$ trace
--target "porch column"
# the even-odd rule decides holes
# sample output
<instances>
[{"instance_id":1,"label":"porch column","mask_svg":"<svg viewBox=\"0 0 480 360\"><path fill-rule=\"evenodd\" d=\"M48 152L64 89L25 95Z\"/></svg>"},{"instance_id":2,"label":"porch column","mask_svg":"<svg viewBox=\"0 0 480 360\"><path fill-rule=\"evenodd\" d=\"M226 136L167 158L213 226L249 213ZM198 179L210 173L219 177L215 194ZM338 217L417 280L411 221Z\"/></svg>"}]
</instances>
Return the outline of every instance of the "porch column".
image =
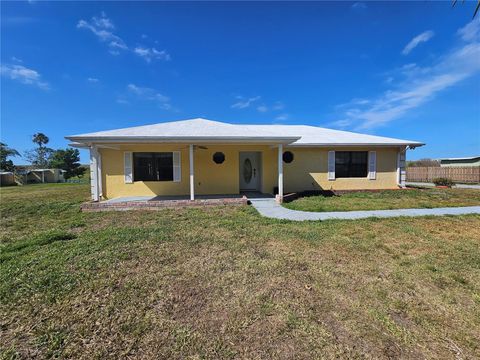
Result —
<instances>
[{"instance_id":1,"label":"porch column","mask_svg":"<svg viewBox=\"0 0 480 360\"><path fill-rule=\"evenodd\" d=\"M98 196L100 200L103 196L102 174L102 160L101 153L100 153L97 148L97 178Z\"/></svg>"},{"instance_id":2,"label":"porch column","mask_svg":"<svg viewBox=\"0 0 480 360\"><path fill-rule=\"evenodd\" d=\"M397 182L399 187L404 188L405 188L406 174L406 147L401 147L399 150L398 154L397 163Z\"/></svg>"},{"instance_id":3,"label":"porch column","mask_svg":"<svg viewBox=\"0 0 480 360\"><path fill-rule=\"evenodd\" d=\"M95 201L99 201L98 175L98 153L97 149L95 145L91 145L90 148L90 168L91 188L91 192L92 200Z\"/></svg>"},{"instance_id":4,"label":"porch column","mask_svg":"<svg viewBox=\"0 0 480 360\"><path fill-rule=\"evenodd\" d=\"M190 171L190 200L194 200L194 146L195 145L191 144L189 146L189 151Z\"/></svg>"},{"instance_id":5,"label":"porch column","mask_svg":"<svg viewBox=\"0 0 480 360\"><path fill-rule=\"evenodd\" d=\"M281 202L283 201L283 145L279 143L278 148L278 201Z\"/></svg>"}]
</instances>

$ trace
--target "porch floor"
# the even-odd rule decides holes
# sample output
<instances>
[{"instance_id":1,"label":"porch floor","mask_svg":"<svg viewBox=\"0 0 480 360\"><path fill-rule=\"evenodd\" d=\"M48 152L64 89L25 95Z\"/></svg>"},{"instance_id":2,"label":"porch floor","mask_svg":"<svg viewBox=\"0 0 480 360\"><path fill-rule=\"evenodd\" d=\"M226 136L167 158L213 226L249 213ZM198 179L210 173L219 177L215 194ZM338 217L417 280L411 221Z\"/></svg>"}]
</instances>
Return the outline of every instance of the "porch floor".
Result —
<instances>
[{"instance_id":1,"label":"porch floor","mask_svg":"<svg viewBox=\"0 0 480 360\"><path fill-rule=\"evenodd\" d=\"M247 205L250 200L261 201L259 200L273 199L273 196L269 194L264 194L257 192L242 192L239 194L227 194L205 195L199 195L195 196L195 200L191 201L189 195L181 196L149 196L121 197L98 202L92 202L81 204L81 211L113 211L136 210L158 210L164 208L199 207L225 205L233 206L242 205Z\"/></svg>"},{"instance_id":2,"label":"porch floor","mask_svg":"<svg viewBox=\"0 0 480 360\"><path fill-rule=\"evenodd\" d=\"M144 196L124 197L120 197L102 201L99 203L107 204L111 204L133 202L141 202L164 201L171 201L186 200L190 200L189 195L174 195L170 196L166 195L164 196ZM259 199L274 198L274 196L270 194L265 194L260 192L252 191L243 191L239 194L225 194L203 195L195 195L195 200L225 199L240 199L245 196L249 199Z\"/></svg>"}]
</instances>

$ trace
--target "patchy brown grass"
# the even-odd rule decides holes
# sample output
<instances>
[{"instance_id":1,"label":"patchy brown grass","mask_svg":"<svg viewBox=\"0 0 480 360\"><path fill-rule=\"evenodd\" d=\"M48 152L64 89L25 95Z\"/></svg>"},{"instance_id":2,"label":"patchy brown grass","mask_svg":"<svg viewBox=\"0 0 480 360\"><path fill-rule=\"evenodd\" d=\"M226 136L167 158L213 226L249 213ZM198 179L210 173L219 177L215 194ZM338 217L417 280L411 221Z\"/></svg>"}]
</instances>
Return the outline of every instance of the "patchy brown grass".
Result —
<instances>
[{"instance_id":1,"label":"patchy brown grass","mask_svg":"<svg viewBox=\"0 0 480 360\"><path fill-rule=\"evenodd\" d=\"M151 212L79 213L78 204L86 195L87 187L58 187L42 200L46 212L39 209L32 223L24 219L37 204L36 191L24 196L28 188L2 190L2 244L0 250L0 345L4 357L120 358L211 359L242 358L270 359L343 358L479 358L480 351L480 216L313 222L299 223L261 218L253 209L224 207Z\"/></svg>"}]
</instances>

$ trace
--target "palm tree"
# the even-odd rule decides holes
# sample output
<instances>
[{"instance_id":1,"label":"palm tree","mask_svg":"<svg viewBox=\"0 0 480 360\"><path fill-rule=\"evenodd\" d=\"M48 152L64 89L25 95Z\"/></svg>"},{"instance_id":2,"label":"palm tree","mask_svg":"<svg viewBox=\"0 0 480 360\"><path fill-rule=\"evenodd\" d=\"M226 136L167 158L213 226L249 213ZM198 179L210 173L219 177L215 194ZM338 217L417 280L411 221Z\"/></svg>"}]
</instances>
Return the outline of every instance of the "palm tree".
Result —
<instances>
[{"instance_id":1,"label":"palm tree","mask_svg":"<svg viewBox=\"0 0 480 360\"><path fill-rule=\"evenodd\" d=\"M0 142L0 169L8 171L13 171L14 167L12 160L8 160L8 157L11 157L20 156L19 152L13 148L9 148L7 144Z\"/></svg>"},{"instance_id":2,"label":"palm tree","mask_svg":"<svg viewBox=\"0 0 480 360\"><path fill-rule=\"evenodd\" d=\"M49 139L45 134L41 133L37 133L32 136L32 141L40 147L38 148L41 148L49 142Z\"/></svg>"},{"instance_id":3,"label":"palm tree","mask_svg":"<svg viewBox=\"0 0 480 360\"><path fill-rule=\"evenodd\" d=\"M0 142L0 158L6 158L12 156L20 156L19 152L16 150L12 148L9 148L8 145L2 142Z\"/></svg>"},{"instance_id":4,"label":"palm tree","mask_svg":"<svg viewBox=\"0 0 480 360\"><path fill-rule=\"evenodd\" d=\"M49 158L52 154L53 150L44 146L49 142L49 138L44 134L39 132L40 133L35 133L32 137L32 142L38 145L38 148L25 152L25 158L34 165L43 168L47 167L49 162Z\"/></svg>"}]
</instances>

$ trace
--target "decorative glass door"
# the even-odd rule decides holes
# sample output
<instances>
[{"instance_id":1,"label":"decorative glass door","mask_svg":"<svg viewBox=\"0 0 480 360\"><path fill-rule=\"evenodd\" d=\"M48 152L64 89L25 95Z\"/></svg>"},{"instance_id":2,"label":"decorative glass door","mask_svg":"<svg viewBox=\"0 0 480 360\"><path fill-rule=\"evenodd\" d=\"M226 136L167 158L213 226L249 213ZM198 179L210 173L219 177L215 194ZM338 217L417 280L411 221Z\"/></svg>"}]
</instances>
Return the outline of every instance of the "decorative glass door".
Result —
<instances>
[{"instance_id":1,"label":"decorative glass door","mask_svg":"<svg viewBox=\"0 0 480 360\"><path fill-rule=\"evenodd\" d=\"M252 164L250 158L246 157L244 161L243 171L243 175L245 183L249 184L251 182L253 173L253 169Z\"/></svg>"},{"instance_id":2,"label":"decorative glass door","mask_svg":"<svg viewBox=\"0 0 480 360\"><path fill-rule=\"evenodd\" d=\"M240 152L239 159L239 180L240 190L259 191L261 190L260 171L261 157L260 152Z\"/></svg>"}]
</instances>

